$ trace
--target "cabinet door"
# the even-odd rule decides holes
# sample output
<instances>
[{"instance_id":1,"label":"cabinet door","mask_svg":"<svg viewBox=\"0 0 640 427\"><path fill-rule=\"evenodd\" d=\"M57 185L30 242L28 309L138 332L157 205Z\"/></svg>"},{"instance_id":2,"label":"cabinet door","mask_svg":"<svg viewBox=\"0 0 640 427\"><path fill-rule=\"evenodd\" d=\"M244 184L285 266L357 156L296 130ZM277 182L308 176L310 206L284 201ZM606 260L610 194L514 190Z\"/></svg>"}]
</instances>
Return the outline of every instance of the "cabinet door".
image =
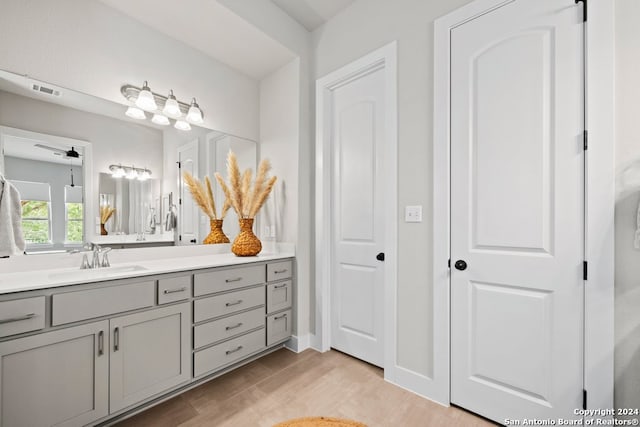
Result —
<instances>
[{"instance_id":1,"label":"cabinet door","mask_svg":"<svg viewBox=\"0 0 640 427\"><path fill-rule=\"evenodd\" d=\"M0 343L0 427L81 426L108 415L108 367L107 340L108 320L17 339Z\"/></svg>"},{"instance_id":2,"label":"cabinet door","mask_svg":"<svg viewBox=\"0 0 640 427\"><path fill-rule=\"evenodd\" d=\"M191 337L190 330L191 311L189 302L111 319L110 326L110 412L114 413L190 380L191 365L190 358Z\"/></svg>"}]
</instances>

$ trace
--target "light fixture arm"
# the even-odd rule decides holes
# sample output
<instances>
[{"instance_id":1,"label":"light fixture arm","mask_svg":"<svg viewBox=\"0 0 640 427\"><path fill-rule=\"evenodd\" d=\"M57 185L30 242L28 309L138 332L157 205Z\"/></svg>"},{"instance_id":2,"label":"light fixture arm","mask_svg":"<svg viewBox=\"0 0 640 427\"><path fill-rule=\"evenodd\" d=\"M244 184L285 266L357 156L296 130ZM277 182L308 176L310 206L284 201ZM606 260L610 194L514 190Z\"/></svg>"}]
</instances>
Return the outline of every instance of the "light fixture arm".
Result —
<instances>
[{"instance_id":1,"label":"light fixture arm","mask_svg":"<svg viewBox=\"0 0 640 427\"><path fill-rule=\"evenodd\" d=\"M129 84L126 84L121 87L121 93L130 103L135 103L142 88L137 87ZM161 106L164 106L169 97L153 92L151 92L157 105L159 106L159 110L162 110ZM183 115L188 114L189 109L191 105L180 101L176 100Z\"/></svg>"}]
</instances>

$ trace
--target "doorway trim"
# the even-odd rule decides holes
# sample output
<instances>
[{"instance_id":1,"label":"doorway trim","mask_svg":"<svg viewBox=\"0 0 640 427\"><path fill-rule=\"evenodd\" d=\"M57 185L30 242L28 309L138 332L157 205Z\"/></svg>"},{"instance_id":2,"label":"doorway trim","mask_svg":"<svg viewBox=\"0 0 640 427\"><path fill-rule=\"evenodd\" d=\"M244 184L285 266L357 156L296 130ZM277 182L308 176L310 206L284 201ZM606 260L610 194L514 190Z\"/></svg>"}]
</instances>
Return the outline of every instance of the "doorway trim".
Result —
<instances>
[{"instance_id":1,"label":"doorway trim","mask_svg":"<svg viewBox=\"0 0 640 427\"><path fill-rule=\"evenodd\" d=\"M398 174L397 161L398 155L397 118L397 45L394 41L317 80L316 85L316 123L315 222L315 295L316 299L315 310L316 332L312 339L312 347L321 352L329 351L331 343L331 298L330 291L332 248L331 240L325 238L331 229L331 185L332 161L331 150L332 142L330 129L331 99L331 90L378 69L384 69L386 118L385 126L384 171L385 226L384 247L385 255L384 294L384 370L386 380L391 376L396 365L396 316L398 203L397 178Z\"/></svg>"},{"instance_id":2,"label":"doorway trim","mask_svg":"<svg viewBox=\"0 0 640 427\"><path fill-rule=\"evenodd\" d=\"M588 279L585 283L584 368L584 386L588 393L587 408L613 408L614 372L613 368L614 348L614 208L615 204L614 131L614 9L611 0L591 0L589 4L588 22L585 27L586 83L586 127L589 133L589 146L586 153L585 202L585 251L588 264ZM433 378L423 384L417 392L445 405L450 405L450 271L448 265L450 245L450 64L451 30L475 17L516 0L477 0L436 20L434 26L434 127L433 170L433 315L434 321L433 340Z\"/></svg>"}]
</instances>

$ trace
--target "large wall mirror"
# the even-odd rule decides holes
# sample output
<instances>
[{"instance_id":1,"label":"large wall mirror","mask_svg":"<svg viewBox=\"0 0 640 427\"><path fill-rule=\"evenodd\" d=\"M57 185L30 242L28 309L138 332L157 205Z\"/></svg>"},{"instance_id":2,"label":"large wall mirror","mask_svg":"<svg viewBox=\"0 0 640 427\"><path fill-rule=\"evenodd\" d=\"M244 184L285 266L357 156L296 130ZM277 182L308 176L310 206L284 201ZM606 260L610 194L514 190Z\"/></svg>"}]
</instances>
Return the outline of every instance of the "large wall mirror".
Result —
<instances>
[{"instance_id":1,"label":"large wall mirror","mask_svg":"<svg viewBox=\"0 0 640 427\"><path fill-rule=\"evenodd\" d=\"M193 125L191 131L182 131L170 126L155 125L149 120L135 120L124 116L129 102L124 98L120 104L0 69L0 171L8 180L17 182L24 200L33 200L30 204L23 204L23 228L29 233L27 253L66 250L88 243L125 247L178 244L200 244L209 231L209 221L194 204L179 178L178 164L181 155L190 155L195 174L200 178L218 171L226 176L226 154L230 148L237 152L243 168L255 168L257 161L256 142ZM114 176L114 166L122 166L125 172L131 169L150 172L144 179ZM237 222L230 214L225 224L225 231L232 240L237 232ZM104 224L101 215L110 210L115 210ZM170 212L177 213L176 221L171 221ZM216 201L223 196L216 189Z\"/></svg>"}]
</instances>

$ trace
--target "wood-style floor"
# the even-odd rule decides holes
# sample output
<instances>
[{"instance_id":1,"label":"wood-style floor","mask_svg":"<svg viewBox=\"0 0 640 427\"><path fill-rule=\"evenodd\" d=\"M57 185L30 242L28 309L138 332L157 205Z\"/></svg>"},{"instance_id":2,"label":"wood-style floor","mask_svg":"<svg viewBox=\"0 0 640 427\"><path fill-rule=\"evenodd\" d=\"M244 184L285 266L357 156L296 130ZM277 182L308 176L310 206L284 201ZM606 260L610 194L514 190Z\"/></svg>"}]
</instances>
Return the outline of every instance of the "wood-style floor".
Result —
<instances>
[{"instance_id":1,"label":"wood-style floor","mask_svg":"<svg viewBox=\"0 0 640 427\"><path fill-rule=\"evenodd\" d=\"M453 407L443 407L384 381L382 370L333 350L323 354L310 350L298 354L282 349L121 422L118 427L140 426L159 427L179 426L190 427L254 427L270 427L279 422L294 418L313 416L323 416L353 419L364 423L371 427L488 426L492 424L463 410Z\"/></svg>"}]
</instances>

